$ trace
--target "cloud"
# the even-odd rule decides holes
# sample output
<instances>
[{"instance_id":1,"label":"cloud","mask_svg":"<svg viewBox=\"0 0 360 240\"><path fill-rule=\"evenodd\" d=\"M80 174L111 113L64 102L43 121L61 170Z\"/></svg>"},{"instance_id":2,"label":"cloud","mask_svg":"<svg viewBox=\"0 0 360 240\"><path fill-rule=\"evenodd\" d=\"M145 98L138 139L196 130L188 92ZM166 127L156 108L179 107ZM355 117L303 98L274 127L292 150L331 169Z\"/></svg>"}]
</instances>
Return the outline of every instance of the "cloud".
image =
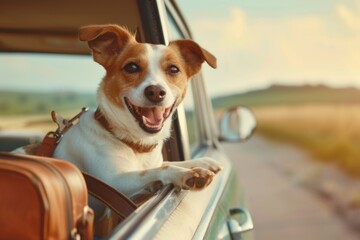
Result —
<instances>
[{"instance_id":1,"label":"cloud","mask_svg":"<svg viewBox=\"0 0 360 240\"><path fill-rule=\"evenodd\" d=\"M219 91L228 92L241 91L271 84L274 80L290 84L313 83L326 83L337 86L346 85L355 85L360 86L360 35L358 29L360 14L343 4L333 6L334 12L327 15L318 13L275 16L254 16L237 6L232 8L220 19L210 18L203 18L195 22L196 33L201 44L215 53L219 60L219 69L215 71L205 68L205 76L209 78L208 82L209 90L212 94L219 94ZM334 27L345 23L350 27L346 30ZM222 85L217 84L221 78ZM342 17L332 17L337 14Z\"/></svg>"},{"instance_id":2,"label":"cloud","mask_svg":"<svg viewBox=\"0 0 360 240\"><path fill-rule=\"evenodd\" d=\"M244 12L239 8L235 7L235 8L230 9L230 18L223 23L222 23L224 27L224 33L225 39L231 39L233 43L243 42L242 41L246 28L246 17Z\"/></svg>"},{"instance_id":3,"label":"cloud","mask_svg":"<svg viewBox=\"0 0 360 240\"><path fill-rule=\"evenodd\" d=\"M209 45L217 50L222 50L228 46L230 46L232 49L234 45L241 46L238 44L243 42L246 25L246 18L245 14L241 8L237 7L229 8L226 16L221 18L211 16L207 17L197 18L192 24L192 28L196 30L196 39ZM224 45L224 41L226 44Z\"/></svg>"},{"instance_id":4,"label":"cloud","mask_svg":"<svg viewBox=\"0 0 360 240\"><path fill-rule=\"evenodd\" d=\"M343 21L345 25L351 29L351 30L360 31L360 1L358 1L354 3L355 7L353 8L351 8L346 5L342 3L337 4L336 7L336 11L341 20Z\"/></svg>"}]
</instances>

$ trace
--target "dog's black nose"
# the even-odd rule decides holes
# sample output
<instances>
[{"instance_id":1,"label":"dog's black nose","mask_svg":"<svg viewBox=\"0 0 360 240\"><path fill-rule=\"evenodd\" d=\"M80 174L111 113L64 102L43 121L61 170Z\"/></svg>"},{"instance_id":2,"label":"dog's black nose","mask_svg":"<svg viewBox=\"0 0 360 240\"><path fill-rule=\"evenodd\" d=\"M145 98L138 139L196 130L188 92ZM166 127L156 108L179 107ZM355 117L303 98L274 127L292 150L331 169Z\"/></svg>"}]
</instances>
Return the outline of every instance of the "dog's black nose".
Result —
<instances>
[{"instance_id":1,"label":"dog's black nose","mask_svg":"<svg viewBox=\"0 0 360 240\"><path fill-rule=\"evenodd\" d=\"M145 96L152 102L155 103L160 103L165 97L166 93L165 89L161 86L157 85L151 85L147 87L146 87L144 91Z\"/></svg>"}]
</instances>

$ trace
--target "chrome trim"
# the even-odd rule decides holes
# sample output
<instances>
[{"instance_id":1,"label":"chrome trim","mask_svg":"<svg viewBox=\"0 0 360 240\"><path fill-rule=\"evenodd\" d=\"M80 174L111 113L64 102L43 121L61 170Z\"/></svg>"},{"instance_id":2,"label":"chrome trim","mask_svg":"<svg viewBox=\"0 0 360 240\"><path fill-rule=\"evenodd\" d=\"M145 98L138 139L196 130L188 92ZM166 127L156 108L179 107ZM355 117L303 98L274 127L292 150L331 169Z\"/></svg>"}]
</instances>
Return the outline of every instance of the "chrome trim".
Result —
<instances>
[{"instance_id":1,"label":"chrome trim","mask_svg":"<svg viewBox=\"0 0 360 240\"><path fill-rule=\"evenodd\" d=\"M205 94L203 83L203 79L201 73L193 77L191 84L192 84L192 86L194 99L196 119L197 119L198 126L200 130L200 137L201 143L202 145L211 146L212 144L212 139L211 128L208 121L209 121L209 117L205 117L207 116L211 116L213 115L208 115L206 104L204 103L204 99L201 95Z\"/></svg>"},{"instance_id":2,"label":"chrome trim","mask_svg":"<svg viewBox=\"0 0 360 240\"><path fill-rule=\"evenodd\" d=\"M179 29L179 30L185 39L192 39L192 35L189 28L186 24L184 19L179 10L174 0L165 0L165 3L166 9L170 14L176 24Z\"/></svg>"},{"instance_id":3,"label":"chrome trim","mask_svg":"<svg viewBox=\"0 0 360 240\"><path fill-rule=\"evenodd\" d=\"M226 188L229 178L230 178L231 170L230 164L229 164L227 160L227 166L222 166L224 167L221 173L221 177L217 185L213 195L205 211L198 227L193 237L193 239L204 239L206 233L209 225L219 204L222 194L215 194L218 193L223 193L225 188ZM227 158L221 153L216 150L211 150L212 153L205 155L209 155L218 159L222 159ZM216 155L223 155L223 156L216 157Z\"/></svg>"},{"instance_id":4,"label":"chrome trim","mask_svg":"<svg viewBox=\"0 0 360 240\"><path fill-rule=\"evenodd\" d=\"M191 159L191 154L189 141L188 134L188 130L186 122L186 117L184 108L182 103L178 106L177 110L177 114L178 120L181 126L180 129L181 138L183 154L185 160Z\"/></svg>"},{"instance_id":5,"label":"chrome trim","mask_svg":"<svg viewBox=\"0 0 360 240\"><path fill-rule=\"evenodd\" d=\"M237 239L241 239L241 234L246 232L249 231L253 230L254 227L251 215L248 210L244 208L239 207L237 208L233 208L229 210L231 216L238 214L241 214L245 216L245 220L243 224L239 224L239 222L232 218L229 219L227 223L228 227L231 237L233 240Z\"/></svg>"},{"instance_id":6,"label":"chrome trim","mask_svg":"<svg viewBox=\"0 0 360 240\"><path fill-rule=\"evenodd\" d=\"M169 41L168 24L168 22L166 16L166 11L165 4L163 0L156 0L157 9L159 14L161 29L163 33L164 43L166 45L168 45Z\"/></svg>"},{"instance_id":7,"label":"chrome trim","mask_svg":"<svg viewBox=\"0 0 360 240\"><path fill-rule=\"evenodd\" d=\"M201 98L202 106L204 109L205 114L203 114L203 116L207 116L206 119L202 118L202 122L206 122L207 126L207 140L213 144L217 142L218 135L217 126L215 122L215 116L211 102L206 92L206 88L204 83L204 79L201 75L201 81L198 81L199 87L199 91L202 93L198 95Z\"/></svg>"},{"instance_id":8,"label":"chrome trim","mask_svg":"<svg viewBox=\"0 0 360 240\"><path fill-rule=\"evenodd\" d=\"M171 185L167 185L155 196L145 203L119 225L114 230L108 239L149 239L153 238L168 219L168 218L186 196L190 192L186 191L179 191ZM221 198L221 194L217 194L223 192L227 185L231 172L230 162L224 160L222 163L224 168L220 174L220 178L210 199L209 203L204 212L199 225L192 239L203 239L205 235L212 217L213 216ZM208 157L210 155L219 159L224 159L224 155L216 150L203 149L196 157L207 155Z\"/></svg>"},{"instance_id":9,"label":"chrome trim","mask_svg":"<svg viewBox=\"0 0 360 240\"><path fill-rule=\"evenodd\" d=\"M166 220L168 215L176 208L182 199L186 196L187 192L185 191L179 191L171 185L167 185L155 196L142 205L119 225L113 230L111 235L106 239L151 239L158 231Z\"/></svg>"}]
</instances>

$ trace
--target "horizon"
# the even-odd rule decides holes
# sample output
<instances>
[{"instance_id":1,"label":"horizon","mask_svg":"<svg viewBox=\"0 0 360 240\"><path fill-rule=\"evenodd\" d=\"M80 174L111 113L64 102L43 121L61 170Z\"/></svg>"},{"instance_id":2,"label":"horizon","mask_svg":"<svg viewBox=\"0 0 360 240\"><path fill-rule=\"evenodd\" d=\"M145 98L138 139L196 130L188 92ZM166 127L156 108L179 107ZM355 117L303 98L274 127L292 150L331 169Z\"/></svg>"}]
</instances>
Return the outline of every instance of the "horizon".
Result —
<instances>
[{"instance_id":1,"label":"horizon","mask_svg":"<svg viewBox=\"0 0 360 240\"><path fill-rule=\"evenodd\" d=\"M347 90L345 89L359 90L360 92L360 87L356 86L333 86L326 84L311 83L295 84L290 84L275 83L265 86L261 86L257 88L247 89L249 90L230 92L217 95L212 95L211 98L214 99L228 96L245 94L253 92L269 90L275 88L300 88L298 89L305 88L323 88L335 90ZM59 94L57 95L65 94L63 95L69 94L92 95L96 96L96 92L88 90L78 91L80 90L69 90L71 89L65 90L63 89L59 90L51 89L53 90L43 89L30 90L28 89L12 89L0 89L0 93L15 93L38 94Z\"/></svg>"}]
</instances>

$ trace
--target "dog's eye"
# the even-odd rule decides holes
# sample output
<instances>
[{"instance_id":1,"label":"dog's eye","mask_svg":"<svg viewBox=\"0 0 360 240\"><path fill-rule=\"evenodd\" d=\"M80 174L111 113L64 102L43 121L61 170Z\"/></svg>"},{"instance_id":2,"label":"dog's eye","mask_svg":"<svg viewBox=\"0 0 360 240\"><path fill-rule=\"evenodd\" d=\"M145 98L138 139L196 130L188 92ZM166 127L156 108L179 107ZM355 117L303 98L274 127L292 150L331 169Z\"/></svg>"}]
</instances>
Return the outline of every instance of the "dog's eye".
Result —
<instances>
[{"instance_id":1,"label":"dog's eye","mask_svg":"<svg viewBox=\"0 0 360 240\"><path fill-rule=\"evenodd\" d=\"M140 72L141 69L140 66L135 63L131 62L127 64L126 64L124 68L124 69L126 72L131 74Z\"/></svg>"},{"instance_id":2,"label":"dog's eye","mask_svg":"<svg viewBox=\"0 0 360 240\"><path fill-rule=\"evenodd\" d=\"M177 66L173 65L172 65L168 67L168 73L171 75L175 75L179 72L180 72L179 68Z\"/></svg>"}]
</instances>

